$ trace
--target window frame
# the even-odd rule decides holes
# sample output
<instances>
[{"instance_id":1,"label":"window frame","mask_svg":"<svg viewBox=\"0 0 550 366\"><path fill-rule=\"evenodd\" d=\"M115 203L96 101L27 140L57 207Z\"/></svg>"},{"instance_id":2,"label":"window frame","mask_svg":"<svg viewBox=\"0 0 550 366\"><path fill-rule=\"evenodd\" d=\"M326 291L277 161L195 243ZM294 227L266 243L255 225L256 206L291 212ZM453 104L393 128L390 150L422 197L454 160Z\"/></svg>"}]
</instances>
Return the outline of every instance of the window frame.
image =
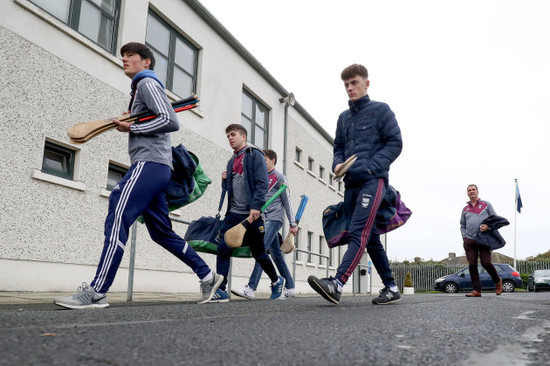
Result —
<instances>
[{"instance_id":1,"label":"window frame","mask_svg":"<svg viewBox=\"0 0 550 366\"><path fill-rule=\"evenodd\" d=\"M174 76L176 68L192 78L191 94L197 94L198 84L198 67L200 49L172 26L158 14L150 8L147 15L146 37L145 44L155 53L159 54L166 58L167 62L167 71L165 83L165 88L176 95L183 98L190 96L188 95L179 95L174 89ZM169 32L168 51L168 55L166 55L154 45L147 41L147 36L149 20L150 16L154 18ZM192 49L194 53L194 67L193 74L191 74L176 63L176 45L178 40L180 40ZM159 60L154 60L158 64Z\"/></svg>"},{"instance_id":2,"label":"window frame","mask_svg":"<svg viewBox=\"0 0 550 366\"><path fill-rule=\"evenodd\" d=\"M311 258L312 260L312 256L311 251L312 253L313 232L309 231L307 233L307 252L308 250L307 257L307 261L308 263L312 263Z\"/></svg>"},{"instance_id":3,"label":"window frame","mask_svg":"<svg viewBox=\"0 0 550 366\"><path fill-rule=\"evenodd\" d=\"M295 161L299 163L301 163L302 154L303 150L296 146L295 149Z\"/></svg>"},{"instance_id":4,"label":"window frame","mask_svg":"<svg viewBox=\"0 0 550 366\"><path fill-rule=\"evenodd\" d=\"M241 98L245 96L252 100L252 119L245 115L243 111L243 107L241 102L241 125L244 117L247 121L247 123L251 125L251 130L248 130L247 141L251 143L255 146L261 149L265 149L269 148L269 127L270 109L249 91L243 88ZM256 109L260 107L265 109L264 127L259 126L256 122ZM261 129L264 133L263 146L258 145L256 137L257 129Z\"/></svg>"},{"instance_id":5,"label":"window frame","mask_svg":"<svg viewBox=\"0 0 550 366\"><path fill-rule=\"evenodd\" d=\"M31 3L44 11L70 28L76 32L111 54L116 56L117 47L118 31L120 19L121 0L115 0L113 14L108 13L93 1L88 0L69 0L68 18L66 21L59 18L48 10L32 0L27 0ZM111 47L106 48L96 40L91 38L79 30L81 14L80 13L83 1L87 4L93 7L99 11L101 15L107 17L111 22L109 42Z\"/></svg>"},{"instance_id":6,"label":"window frame","mask_svg":"<svg viewBox=\"0 0 550 366\"><path fill-rule=\"evenodd\" d=\"M76 151L63 146L51 141L46 140L44 144L41 172L45 174L51 175L65 179L70 180L74 180L75 167L76 157ZM67 172L51 169L45 166L44 162L46 159L46 151L54 152L63 156L66 158L68 157L67 162Z\"/></svg>"},{"instance_id":7,"label":"window frame","mask_svg":"<svg viewBox=\"0 0 550 366\"><path fill-rule=\"evenodd\" d=\"M313 174L314 170L314 164L315 160L311 157L308 157L308 171L312 172Z\"/></svg>"},{"instance_id":8,"label":"window frame","mask_svg":"<svg viewBox=\"0 0 550 366\"><path fill-rule=\"evenodd\" d=\"M118 182L114 185L112 186L109 185L109 173L112 171L116 173L122 173L121 175L121 179L122 179L128 171L130 169L114 162L110 161L108 167L107 181L106 184L105 189L108 191L112 191Z\"/></svg>"}]
</instances>

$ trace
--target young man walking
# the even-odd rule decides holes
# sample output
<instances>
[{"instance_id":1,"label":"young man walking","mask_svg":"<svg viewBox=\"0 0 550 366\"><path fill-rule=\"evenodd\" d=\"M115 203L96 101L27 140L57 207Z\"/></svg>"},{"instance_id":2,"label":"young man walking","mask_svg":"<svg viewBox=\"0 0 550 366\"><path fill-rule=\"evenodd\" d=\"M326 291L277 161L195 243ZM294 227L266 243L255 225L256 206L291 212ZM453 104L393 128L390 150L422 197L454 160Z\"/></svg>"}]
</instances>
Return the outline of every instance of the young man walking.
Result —
<instances>
[{"instance_id":1,"label":"young man walking","mask_svg":"<svg viewBox=\"0 0 550 366\"><path fill-rule=\"evenodd\" d=\"M226 129L226 135L229 143L234 152L227 165L226 171L222 172L222 181L226 186L228 197L227 211L220 230L220 242L218 246L217 261L217 272L224 276L224 280L210 302L229 302L229 295L226 289L232 250L225 242L224 233L247 218L250 223L245 235L246 244L249 244L254 258L271 280L271 299L277 299L282 296L285 283L285 279L278 275L272 262L265 250L263 243L262 232L264 223L260 215L262 207L266 201L266 195L268 191L268 180L266 163L262 153L259 149L247 145L247 131L241 124L231 124Z\"/></svg>"},{"instance_id":2,"label":"young man walking","mask_svg":"<svg viewBox=\"0 0 550 366\"><path fill-rule=\"evenodd\" d=\"M289 188L287 188L264 212L265 223L264 244L265 250L269 252L281 276L285 279L286 285L282 299L293 297L296 293L293 279L284 258L277 235L284 222L285 213L290 224L289 230L292 234L296 235L298 231L298 227L295 221L290 200ZM277 161L277 155L275 151L270 149L263 150L268 172L269 187L266 200L270 199L283 183L288 186L287 178L275 169ZM243 289L230 290L234 294L243 298L253 299L263 271L259 263L256 263L250 277L249 282Z\"/></svg>"},{"instance_id":3,"label":"young man walking","mask_svg":"<svg viewBox=\"0 0 550 366\"><path fill-rule=\"evenodd\" d=\"M344 177L345 189L344 202L345 212L348 219L351 238L348 248L337 270L336 277L321 279L311 276L308 279L310 286L327 300L338 305L343 287L359 263L366 249L385 287L380 292L379 296L372 301L375 304L388 304L398 302L401 298L390 268L386 253L378 235L373 230L376 214L387 189L390 164L400 155L402 148L401 132L393 113L387 104L370 100L367 91L370 84L367 70L363 65L353 64L342 71L341 75L349 100L349 109L341 113L338 120L334 145L333 171L337 172L343 163L354 154L358 159L349 169Z\"/></svg>"},{"instance_id":4,"label":"young man walking","mask_svg":"<svg viewBox=\"0 0 550 366\"><path fill-rule=\"evenodd\" d=\"M106 295L114 279L122 258L130 227L138 217L142 215L150 235L153 240L189 266L199 276L202 295L201 303L209 301L223 281L223 277L213 272L197 254L192 247L173 231L168 214L165 191L171 181L172 155L170 133L179 129L179 121L164 91L164 87L154 72L155 59L151 50L141 43L129 43L120 48L125 75L132 79L131 88L131 98L129 110L134 114L150 111L158 117L143 123L133 124L113 119L118 131L128 133L129 137L128 148L132 165L124 177L113 189L109 198L109 209L105 224L105 238L103 250L95 277L89 286L85 284L79 288L79 292L73 296L57 298L53 302L60 306L71 309L104 308L109 306Z\"/></svg>"}]
</instances>

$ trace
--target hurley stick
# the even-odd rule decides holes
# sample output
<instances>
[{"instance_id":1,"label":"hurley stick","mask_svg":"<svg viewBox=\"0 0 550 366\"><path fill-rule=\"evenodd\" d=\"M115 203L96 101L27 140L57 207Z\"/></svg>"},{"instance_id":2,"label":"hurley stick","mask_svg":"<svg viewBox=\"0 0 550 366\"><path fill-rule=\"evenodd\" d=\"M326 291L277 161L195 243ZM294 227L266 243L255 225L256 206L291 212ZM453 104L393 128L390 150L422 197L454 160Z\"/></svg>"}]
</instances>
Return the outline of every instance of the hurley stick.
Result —
<instances>
[{"instance_id":1,"label":"hurley stick","mask_svg":"<svg viewBox=\"0 0 550 366\"><path fill-rule=\"evenodd\" d=\"M84 143L88 141L92 138L117 126L113 121L112 123L113 118L101 120L79 123L70 127L67 133L72 143ZM137 123L146 121L154 118L157 116L149 112L145 112L134 115L127 114L116 117L115 118L123 122ZM178 112L196 107L198 102L196 95L191 95L193 96L171 103L171 104L175 111Z\"/></svg>"},{"instance_id":2,"label":"hurley stick","mask_svg":"<svg viewBox=\"0 0 550 366\"><path fill-rule=\"evenodd\" d=\"M293 251L295 247L295 235L289 232L286 237L281 246L281 250L286 254L287 254ZM308 201L308 196L302 194L300 204L297 211L295 219L296 224L298 225L300 221L304 211L306 205Z\"/></svg>"},{"instance_id":3,"label":"hurley stick","mask_svg":"<svg viewBox=\"0 0 550 366\"><path fill-rule=\"evenodd\" d=\"M228 246L232 248L236 248L242 246L244 236L251 223L247 218L227 231L224 236L225 242ZM260 211L263 212L283 191L288 187L284 184L281 185L277 192L261 207Z\"/></svg>"},{"instance_id":4,"label":"hurley stick","mask_svg":"<svg viewBox=\"0 0 550 366\"><path fill-rule=\"evenodd\" d=\"M357 159L356 155L355 154L350 157L334 172L335 174L336 181L337 181L343 178L346 173L351 166Z\"/></svg>"}]
</instances>

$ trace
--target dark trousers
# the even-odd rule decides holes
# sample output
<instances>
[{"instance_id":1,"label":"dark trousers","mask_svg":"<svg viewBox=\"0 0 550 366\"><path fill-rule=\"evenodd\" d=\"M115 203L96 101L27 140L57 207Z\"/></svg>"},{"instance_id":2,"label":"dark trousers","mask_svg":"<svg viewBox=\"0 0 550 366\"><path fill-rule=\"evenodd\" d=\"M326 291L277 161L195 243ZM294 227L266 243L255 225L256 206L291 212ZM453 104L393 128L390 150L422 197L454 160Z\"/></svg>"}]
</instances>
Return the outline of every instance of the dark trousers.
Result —
<instances>
[{"instance_id":1,"label":"dark trousers","mask_svg":"<svg viewBox=\"0 0 550 366\"><path fill-rule=\"evenodd\" d=\"M473 239L464 238L464 247L469 267L470 274L473 287L473 290L481 292L481 284L478 269L478 257L481 263L481 264L489 274L495 284L499 282L500 278L496 270L491 261L491 252L487 246L479 244Z\"/></svg>"},{"instance_id":2,"label":"dark trousers","mask_svg":"<svg viewBox=\"0 0 550 366\"><path fill-rule=\"evenodd\" d=\"M350 186L346 186L344 198L344 204L346 212L346 217L350 218L350 227L351 239L346 252L338 269L336 278L345 284L359 263L362 256L366 249L373 263L385 286L388 287L395 285L395 281L393 277L386 253L383 247L378 234L373 233L375 217L386 191L387 183L384 179L374 179L365 182L361 185L356 187Z\"/></svg>"},{"instance_id":3,"label":"dark trousers","mask_svg":"<svg viewBox=\"0 0 550 366\"><path fill-rule=\"evenodd\" d=\"M243 245L249 245L254 258L273 283L278 281L278 276L272 261L266 252L263 241L263 237L259 229L264 226L261 217L250 225L246 233L243 241ZM218 247L217 262L217 273L224 276L224 280L219 288L225 290L227 286L227 278L229 273L231 254L233 249L225 244L224 236L227 231L247 218L249 214L237 214L229 212L224 218L220 231L221 237Z\"/></svg>"},{"instance_id":4,"label":"dark trousers","mask_svg":"<svg viewBox=\"0 0 550 366\"><path fill-rule=\"evenodd\" d=\"M109 290L120 264L128 238L129 228L139 216L143 215L150 237L156 242L186 264L202 279L210 273L210 269L202 259L189 244L173 231L170 219L164 191L170 182L171 170L169 166L162 164L150 162L138 162L133 164L123 178L112 191L109 198L109 210L105 223L105 239L103 249L96 273L91 285L97 292L105 293Z\"/></svg>"}]
</instances>

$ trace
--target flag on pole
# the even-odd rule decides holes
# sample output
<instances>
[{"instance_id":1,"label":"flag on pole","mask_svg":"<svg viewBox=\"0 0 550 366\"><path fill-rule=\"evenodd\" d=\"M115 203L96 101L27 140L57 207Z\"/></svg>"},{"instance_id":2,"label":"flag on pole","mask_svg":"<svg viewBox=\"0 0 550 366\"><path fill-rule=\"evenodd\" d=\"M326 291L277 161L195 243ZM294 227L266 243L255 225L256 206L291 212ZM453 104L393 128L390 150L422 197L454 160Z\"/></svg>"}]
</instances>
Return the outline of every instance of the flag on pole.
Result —
<instances>
[{"instance_id":1,"label":"flag on pole","mask_svg":"<svg viewBox=\"0 0 550 366\"><path fill-rule=\"evenodd\" d=\"M523 207L521 198L519 190L519 186L516 181L516 208L519 214L520 212L521 214L521 208Z\"/></svg>"}]
</instances>

